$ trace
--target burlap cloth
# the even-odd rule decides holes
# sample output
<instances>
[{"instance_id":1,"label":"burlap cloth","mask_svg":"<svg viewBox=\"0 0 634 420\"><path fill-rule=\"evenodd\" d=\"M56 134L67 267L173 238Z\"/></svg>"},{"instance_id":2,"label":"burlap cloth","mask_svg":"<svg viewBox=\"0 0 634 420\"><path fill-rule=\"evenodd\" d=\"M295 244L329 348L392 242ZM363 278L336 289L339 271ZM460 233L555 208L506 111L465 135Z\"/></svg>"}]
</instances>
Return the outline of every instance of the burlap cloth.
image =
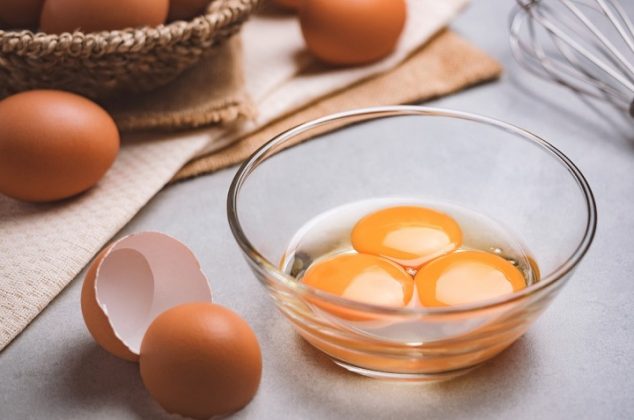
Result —
<instances>
[{"instance_id":1,"label":"burlap cloth","mask_svg":"<svg viewBox=\"0 0 634 420\"><path fill-rule=\"evenodd\" d=\"M211 124L227 124L241 117L252 117L255 111L244 86L242 48L239 36L235 36L215 51L202 59L200 64L185 71L178 79L166 86L152 92L116 98L104 104L114 118L121 131L157 130L173 130L195 128Z\"/></svg>"},{"instance_id":2,"label":"burlap cloth","mask_svg":"<svg viewBox=\"0 0 634 420\"><path fill-rule=\"evenodd\" d=\"M207 128L178 133L127 135L117 161L102 181L87 193L63 202L44 205L29 205L0 196L0 349L4 348L71 281L99 250L118 231L171 179L181 179L213 171L239 162L261 144L279 131L308 119L332 112L359 106L413 102L445 94L496 77L501 69L495 61L451 32L439 32L465 4L466 0L409 0L409 20L397 51L387 59L374 65L350 69L326 69L316 64L303 51L297 21L291 16L263 14L245 24L242 33L244 55L239 55L239 46L235 40L217 54L225 54L224 64L235 70L244 58L245 89L255 104L258 115L243 122L239 119L224 127ZM204 86L209 95L196 93L195 106L189 107L182 90L174 88L172 99L185 101L179 106L167 107L163 96L136 98L134 103L111 105L120 124L127 129L143 126L170 127L197 125L217 121L231 121L251 110L242 90L234 84L235 96L225 103L213 94L220 85L240 81L235 71L207 68L212 77L198 81L197 90ZM205 66L195 70L205 75ZM200 157L183 166L195 156Z\"/></svg>"}]
</instances>

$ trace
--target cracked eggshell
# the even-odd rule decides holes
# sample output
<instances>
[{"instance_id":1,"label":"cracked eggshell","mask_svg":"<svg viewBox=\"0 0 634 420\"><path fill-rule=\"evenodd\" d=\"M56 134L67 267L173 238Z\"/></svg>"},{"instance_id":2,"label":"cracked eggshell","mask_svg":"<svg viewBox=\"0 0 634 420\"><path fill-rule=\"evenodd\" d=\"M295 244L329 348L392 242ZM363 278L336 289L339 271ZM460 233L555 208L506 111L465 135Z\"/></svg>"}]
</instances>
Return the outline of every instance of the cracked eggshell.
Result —
<instances>
[{"instance_id":1,"label":"cracked eggshell","mask_svg":"<svg viewBox=\"0 0 634 420\"><path fill-rule=\"evenodd\" d=\"M202 272L198 261L190 249L179 241L167 235L156 232L143 232L124 237L108 246L95 258L86 274L82 290L81 305L84 320L89 331L97 343L115 356L131 361L138 361L141 342L149 325L161 313L175 306L190 302L211 302L211 290L206 277Z\"/></svg>"}]
</instances>

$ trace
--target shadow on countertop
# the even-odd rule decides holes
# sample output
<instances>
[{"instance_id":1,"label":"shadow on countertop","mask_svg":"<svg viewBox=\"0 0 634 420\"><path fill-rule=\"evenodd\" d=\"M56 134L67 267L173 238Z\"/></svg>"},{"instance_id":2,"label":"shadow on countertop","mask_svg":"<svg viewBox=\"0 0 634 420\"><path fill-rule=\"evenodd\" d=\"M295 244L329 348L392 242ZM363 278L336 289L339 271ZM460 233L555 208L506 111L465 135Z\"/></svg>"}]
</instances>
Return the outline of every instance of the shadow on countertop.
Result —
<instances>
[{"instance_id":1,"label":"shadow on countertop","mask_svg":"<svg viewBox=\"0 0 634 420\"><path fill-rule=\"evenodd\" d=\"M463 376L448 381L432 383L402 383L376 380L353 374L336 365L324 354L299 337L282 318L270 323L270 335L265 338L263 346L265 354L264 382L267 395L262 400L276 400L275 406L266 405L266 418L336 418L359 419L408 418L476 418L484 416L497 406L506 405L517 399L521 399L523 392L532 392L535 382L539 353L529 333L495 358ZM250 414L262 413L264 408L257 403L237 418L254 418ZM276 357L282 343L292 356L290 360ZM292 402L301 401L302 411L290 413L285 410Z\"/></svg>"},{"instance_id":2,"label":"shadow on countertop","mask_svg":"<svg viewBox=\"0 0 634 420\"><path fill-rule=\"evenodd\" d=\"M122 360L111 355L91 341L87 341L67 353L66 360L59 360L58 365L64 369L59 376L46 387L52 392L59 393L61 397L56 400L64 403L69 414L78 409L81 413L88 409L97 415L101 410L112 415L118 412L122 414L132 412L140 418L157 419L182 419L182 417L170 415L161 409L159 405L154 402L144 387L140 377L138 364Z\"/></svg>"}]
</instances>

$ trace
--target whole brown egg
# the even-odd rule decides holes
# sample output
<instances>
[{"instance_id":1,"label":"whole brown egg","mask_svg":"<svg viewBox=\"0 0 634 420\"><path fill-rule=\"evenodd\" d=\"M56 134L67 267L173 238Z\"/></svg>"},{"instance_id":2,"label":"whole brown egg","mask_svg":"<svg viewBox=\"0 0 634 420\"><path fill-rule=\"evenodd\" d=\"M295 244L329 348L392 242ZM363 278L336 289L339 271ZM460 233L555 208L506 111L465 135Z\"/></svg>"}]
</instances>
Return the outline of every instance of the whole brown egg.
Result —
<instances>
[{"instance_id":1,"label":"whole brown egg","mask_svg":"<svg viewBox=\"0 0 634 420\"><path fill-rule=\"evenodd\" d=\"M140 354L140 369L143 382L150 393L167 412L200 419L207 419L213 416L229 414L242 408L254 397L260 382L262 366L260 349L256 336L245 321L229 309L210 303L188 303L165 311L152 322L143 339Z\"/></svg>"},{"instance_id":2,"label":"whole brown egg","mask_svg":"<svg viewBox=\"0 0 634 420\"><path fill-rule=\"evenodd\" d=\"M88 189L97 183L112 165L118 152L120 140L117 127L108 113L92 101L71 93L52 90L33 90L14 95L0 101L0 193L22 200L34 202L52 201L70 197Z\"/></svg>"},{"instance_id":3,"label":"whole brown egg","mask_svg":"<svg viewBox=\"0 0 634 420\"><path fill-rule=\"evenodd\" d=\"M40 20L40 28L43 32L57 34L76 31L87 32L93 32L147 26L156 26L165 22L168 12L169 0L45 0Z\"/></svg>"},{"instance_id":4,"label":"whole brown egg","mask_svg":"<svg viewBox=\"0 0 634 420\"><path fill-rule=\"evenodd\" d=\"M0 0L0 24L5 27L19 29L28 29L37 27L42 9L43 0Z\"/></svg>"},{"instance_id":5,"label":"whole brown egg","mask_svg":"<svg viewBox=\"0 0 634 420\"><path fill-rule=\"evenodd\" d=\"M407 10L405 0L303 0L300 9L300 20L302 32L309 50L314 55L325 62L337 65L353 65L369 63L380 59L388 55L394 50L405 24Z\"/></svg>"},{"instance_id":6,"label":"whole brown egg","mask_svg":"<svg viewBox=\"0 0 634 420\"><path fill-rule=\"evenodd\" d=\"M168 16L168 20L172 21L177 20L188 20L204 13L211 0L170 0Z\"/></svg>"}]
</instances>

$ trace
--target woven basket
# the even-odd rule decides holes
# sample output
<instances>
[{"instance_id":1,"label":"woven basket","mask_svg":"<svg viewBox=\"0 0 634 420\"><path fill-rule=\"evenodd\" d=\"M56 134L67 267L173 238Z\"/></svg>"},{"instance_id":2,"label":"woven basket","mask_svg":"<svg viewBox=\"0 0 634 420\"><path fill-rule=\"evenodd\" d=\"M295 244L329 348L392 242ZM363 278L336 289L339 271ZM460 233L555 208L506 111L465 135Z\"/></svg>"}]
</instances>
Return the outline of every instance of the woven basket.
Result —
<instances>
[{"instance_id":1,"label":"woven basket","mask_svg":"<svg viewBox=\"0 0 634 420\"><path fill-rule=\"evenodd\" d=\"M152 90L168 83L183 71L197 62L203 55L239 29L242 24L258 4L260 0L213 0L207 10L206 14L187 22L179 21L156 27L149 27L84 34L80 32L53 35L28 31L0 31L0 98L21 91L39 88L56 88L75 92L94 99L102 99L120 93L140 92Z\"/></svg>"}]
</instances>

